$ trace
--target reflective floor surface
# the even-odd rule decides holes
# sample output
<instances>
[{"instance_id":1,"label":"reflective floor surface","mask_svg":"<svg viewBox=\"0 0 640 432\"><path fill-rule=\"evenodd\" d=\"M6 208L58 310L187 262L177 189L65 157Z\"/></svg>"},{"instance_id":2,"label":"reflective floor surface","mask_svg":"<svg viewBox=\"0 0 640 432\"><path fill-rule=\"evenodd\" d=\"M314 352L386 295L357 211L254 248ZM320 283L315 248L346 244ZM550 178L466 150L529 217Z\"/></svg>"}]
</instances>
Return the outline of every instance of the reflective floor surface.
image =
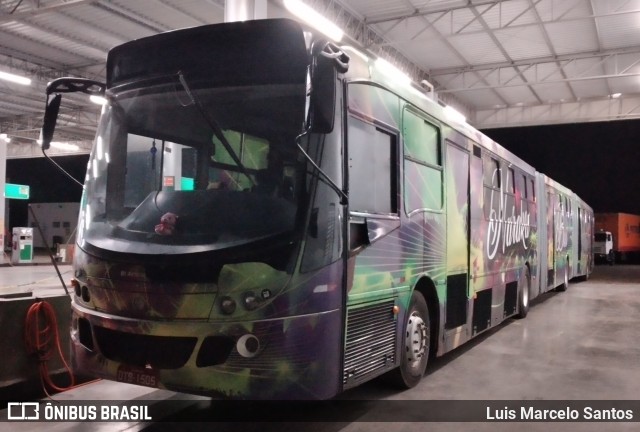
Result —
<instances>
[{"instance_id":1,"label":"reflective floor surface","mask_svg":"<svg viewBox=\"0 0 640 432\"><path fill-rule=\"evenodd\" d=\"M410 408L429 407L425 400L502 400L518 402L524 400L640 400L640 266L598 266L589 281L572 283L567 292L546 294L534 302L526 319L508 321L457 350L431 362L426 375L418 386L410 390L398 392L377 381L369 383L340 395L335 402L338 415L331 418L331 422L282 422L261 423L252 421L251 405L247 405L247 422L219 423L203 429L203 423L215 417L216 403L201 397L192 397L171 392L104 381L98 381L52 397L57 400L73 401L92 400L157 400L163 408L153 410L153 421L79 423L46 423L46 429L53 431L100 430L109 431L203 430L230 431L294 431L298 432L409 431L629 431L639 430L640 409L635 414L637 422L615 423L489 423L485 422L463 423L412 422L411 414L391 410L386 422L366 422L372 413L367 411L398 407L394 401L385 406L385 401L410 400ZM40 430L45 424L33 422L13 422L0 425L0 430L8 424L13 432ZM285 412L289 409L285 401L272 407ZM375 401L370 404L356 401Z\"/></svg>"}]
</instances>

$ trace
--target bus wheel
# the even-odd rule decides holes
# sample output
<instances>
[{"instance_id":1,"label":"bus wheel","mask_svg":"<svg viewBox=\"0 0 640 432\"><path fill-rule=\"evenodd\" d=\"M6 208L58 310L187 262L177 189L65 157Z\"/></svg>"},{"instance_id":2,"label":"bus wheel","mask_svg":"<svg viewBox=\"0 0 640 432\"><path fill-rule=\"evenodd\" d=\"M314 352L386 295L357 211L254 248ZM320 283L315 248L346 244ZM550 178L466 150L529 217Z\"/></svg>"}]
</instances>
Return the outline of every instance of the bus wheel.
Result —
<instances>
[{"instance_id":1,"label":"bus wheel","mask_svg":"<svg viewBox=\"0 0 640 432\"><path fill-rule=\"evenodd\" d=\"M556 288L556 291L561 292L562 292L566 291L569 285L569 263L567 259L564 275L564 278L563 283Z\"/></svg>"},{"instance_id":2,"label":"bus wheel","mask_svg":"<svg viewBox=\"0 0 640 432\"><path fill-rule=\"evenodd\" d=\"M529 310L530 292L530 272L529 267L525 266L518 283L520 290L519 289L518 306L519 311L515 318L522 319L527 316Z\"/></svg>"},{"instance_id":3,"label":"bus wheel","mask_svg":"<svg viewBox=\"0 0 640 432\"><path fill-rule=\"evenodd\" d=\"M410 305L404 325L403 330L403 336L401 340L401 357L399 367L389 372L385 377L386 381L394 386L407 389L416 386L421 379L426 369L429 357L430 335L430 322L427 304L422 294L415 290L412 295Z\"/></svg>"}]
</instances>

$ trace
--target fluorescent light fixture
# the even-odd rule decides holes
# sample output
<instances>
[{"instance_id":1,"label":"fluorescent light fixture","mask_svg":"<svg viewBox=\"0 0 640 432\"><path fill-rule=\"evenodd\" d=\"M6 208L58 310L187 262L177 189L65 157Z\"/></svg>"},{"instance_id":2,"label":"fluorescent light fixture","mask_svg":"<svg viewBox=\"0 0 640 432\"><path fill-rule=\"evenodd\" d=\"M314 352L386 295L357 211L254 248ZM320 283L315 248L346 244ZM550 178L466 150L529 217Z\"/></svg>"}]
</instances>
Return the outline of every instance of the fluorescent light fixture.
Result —
<instances>
[{"instance_id":1,"label":"fluorescent light fixture","mask_svg":"<svg viewBox=\"0 0 640 432\"><path fill-rule=\"evenodd\" d=\"M398 83L408 85L411 83L411 78L406 74L383 58L378 58L375 63L375 65L379 70L385 74L393 77Z\"/></svg>"},{"instance_id":2,"label":"fluorescent light fixture","mask_svg":"<svg viewBox=\"0 0 640 432\"><path fill-rule=\"evenodd\" d=\"M91 95L89 98L91 102L100 105L105 105L107 102L106 98L99 96L95 95Z\"/></svg>"},{"instance_id":3,"label":"fluorescent light fixture","mask_svg":"<svg viewBox=\"0 0 640 432\"><path fill-rule=\"evenodd\" d=\"M444 109L444 112L448 119L449 119L456 122L462 123L466 122L466 117L458 111L454 109L454 108L450 106L446 106Z\"/></svg>"},{"instance_id":4,"label":"fluorescent light fixture","mask_svg":"<svg viewBox=\"0 0 640 432\"><path fill-rule=\"evenodd\" d=\"M0 72L0 79L27 86L31 84L31 79L21 76L1 71Z\"/></svg>"},{"instance_id":5,"label":"fluorescent light fixture","mask_svg":"<svg viewBox=\"0 0 640 432\"><path fill-rule=\"evenodd\" d=\"M284 0L285 7L294 15L321 32L338 43L342 38L344 33L339 27L316 11L299 0Z\"/></svg>"},{"instance_id":6,"label":"fluorescent light fixture","mask_svg":"<svg viewBox=\"0 0 640 432\"><path fill-rule=\"evenodd\" d=\"M613 98L619 98L621 95L621 93L614 93L610 95L612 99Z\"/></svg>"},{"instance_id":7,"label":"fluorescent light fixture","mask_svg":"<svg viewBox=\"0 0 640 432\"><path fill-rule=\"evenodd\" d=\"M6 143L10 143L11 142L11 138L5 133L1 133L0 136L0 140L2 140L6 142Z\"/></svg>"},{"instance_id":8,"label":"fluorescent light fixture","mask_svg":"<svg viewBox=\"0 0 640 432\"><path fill-rule=\"evenodd\" d=\"M51 142L49 146L62 150L74 151L78 151L80 147L76 145L63 142Z\"/></svg>"}]
</instances>

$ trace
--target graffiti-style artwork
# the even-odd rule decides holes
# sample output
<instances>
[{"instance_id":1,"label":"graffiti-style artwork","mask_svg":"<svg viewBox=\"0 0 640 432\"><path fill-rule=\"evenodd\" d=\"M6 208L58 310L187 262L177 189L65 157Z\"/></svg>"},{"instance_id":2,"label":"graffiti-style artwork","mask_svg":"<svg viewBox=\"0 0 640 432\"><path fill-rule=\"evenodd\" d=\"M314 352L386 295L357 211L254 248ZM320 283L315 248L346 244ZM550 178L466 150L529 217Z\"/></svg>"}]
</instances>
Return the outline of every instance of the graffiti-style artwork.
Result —
<instances>
[{"instance_id":1,"label":"graffiti-style artwork","mask_svg":"<svg viewBox=\"0 0 640 432\"><path fill-rule=\"evenodd\" d=\"M493 261L499 249L503 256L509 249L521 247L525 251L529 249L531 230L531 215L521 197L519 193L513 196L508 195L503 187L496 190L495 181L491 188L489 202L489 223L487 231L487 258ZM514 180L510 178L512 172L508 172L506 178L506 184L509 184ZM497 171L491 176L495 179L497 176Z\"/></svg>"},{"instance_id":2,"label":"graffiti-style artwork","mask_svg":"<svg viewBox=\"0 0 640 432\"><path fill-rule=\"evenodd\" d=\"M576 196L465 123L447 117L446 110L415 86L401 83L358 47L336 45L291 19L277 19L212 25L179 30L126 43L109 51L107 93L82 195L74 263L71 340L73 366L81 373L145 386L237 399L326 399L385 373L412 370L405 386L417 385L430 355L443 355L512 316L525 317L529 299L575 276L587 276L591 270L592 210Z\"/></svg>"}]
</instances>

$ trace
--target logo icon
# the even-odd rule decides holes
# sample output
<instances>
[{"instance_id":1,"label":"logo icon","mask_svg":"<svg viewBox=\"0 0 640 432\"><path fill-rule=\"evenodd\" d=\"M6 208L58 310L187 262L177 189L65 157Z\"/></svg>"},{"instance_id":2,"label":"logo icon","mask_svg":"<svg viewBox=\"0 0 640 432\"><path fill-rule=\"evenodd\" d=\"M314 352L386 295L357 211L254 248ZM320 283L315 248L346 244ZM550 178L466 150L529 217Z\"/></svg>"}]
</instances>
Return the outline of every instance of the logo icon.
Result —
<instances>
[{"instance_id":1,"label":"logo icon","mask_svg":"<svg viewBox=\"0 0 640 432\"><path fill-rule=\"evenodd\" d=\"M18 403L14 402L12 403L8 403L8 420L39 420L39 402L30 402Z\"/></svg>"}]
</instances>

